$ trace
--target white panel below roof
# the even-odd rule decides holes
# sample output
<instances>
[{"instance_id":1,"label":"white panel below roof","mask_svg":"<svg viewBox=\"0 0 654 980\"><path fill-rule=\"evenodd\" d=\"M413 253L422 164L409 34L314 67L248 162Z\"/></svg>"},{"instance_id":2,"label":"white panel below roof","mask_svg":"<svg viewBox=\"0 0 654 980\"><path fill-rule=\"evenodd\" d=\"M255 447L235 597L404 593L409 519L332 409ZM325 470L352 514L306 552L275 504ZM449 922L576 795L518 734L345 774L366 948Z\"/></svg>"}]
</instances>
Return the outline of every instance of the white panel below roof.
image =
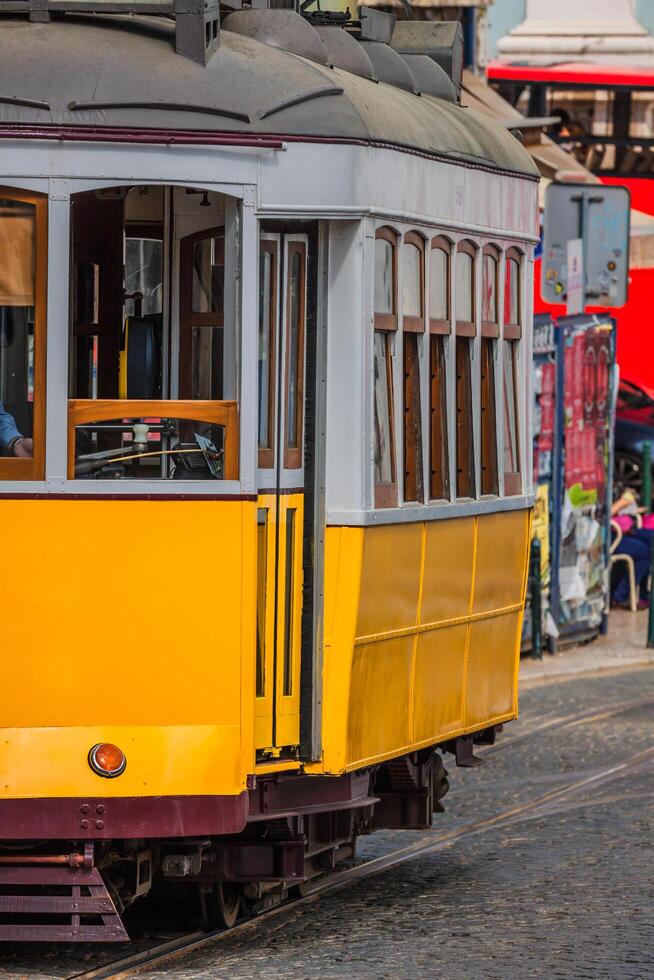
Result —
<instances>
[{"instance_id":1,"label":"white panel below roof","mask_svg":"<svg viewBox=\"0 0 654 980\"><path fill-rule=\"evenodd\" d=\"M270 215L318 213L328 217L357 217L368 213L411 218L420 223L504 234L536 240L537 181L432 159L392 149L338 144L308 144L290 143L286 152L273 158L262 159L260 171L259 211Z\"/></svg>"}]
</instances>

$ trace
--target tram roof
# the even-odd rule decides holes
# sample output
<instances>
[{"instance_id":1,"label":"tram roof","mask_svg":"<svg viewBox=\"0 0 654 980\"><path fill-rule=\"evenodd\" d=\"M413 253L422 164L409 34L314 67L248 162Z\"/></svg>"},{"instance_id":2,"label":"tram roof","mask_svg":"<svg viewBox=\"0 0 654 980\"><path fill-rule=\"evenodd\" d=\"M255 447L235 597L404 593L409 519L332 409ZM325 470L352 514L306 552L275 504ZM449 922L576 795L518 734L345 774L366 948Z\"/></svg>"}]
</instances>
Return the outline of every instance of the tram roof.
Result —
<instances>
[{"instance_id":1,"label":"tram roof","mask_svg":"<svg viewBox=\"0 0 654 980\"><path fill-rule=\"evenodd\" d=\"M31 23L24 19L3 17L0 27L0 124L25 124L35 126L95 127L244 133L248 135L280 135L384 143L527 175L537 175L536 167L517 139L505 128L470 110L427 95L419 95L334 68L322 65L222 28L219 49L205 67L174 53L174 25L148 17L69 17L47 23Z\"/></svg>"}]
</instances>

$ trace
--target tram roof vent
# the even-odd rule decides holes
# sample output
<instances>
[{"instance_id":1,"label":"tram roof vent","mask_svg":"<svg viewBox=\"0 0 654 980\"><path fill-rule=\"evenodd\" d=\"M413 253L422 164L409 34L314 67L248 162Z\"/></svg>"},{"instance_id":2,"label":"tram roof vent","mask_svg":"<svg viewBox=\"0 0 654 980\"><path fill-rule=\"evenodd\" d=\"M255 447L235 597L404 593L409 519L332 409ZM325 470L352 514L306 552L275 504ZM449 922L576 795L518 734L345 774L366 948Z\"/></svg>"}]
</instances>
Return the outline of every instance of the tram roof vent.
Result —
<instances>
[{"instance_id":1,"label":"tram roof vent","mask_svg":"<svg viewBox=\"0 0 654 980\"><path fill-rule=\"evenodd\" d=\"M220 27L219 0L0 0L0 15L27 14L32 22L48 23L55 16L62 14L127 15L161 16L175 19L175 50L180 54L205 66L219 45Z\"/></svg>"},{"instance_id":2,"label":"tram roof vent","mask_svg":"<svg viewBox=\"0 0 654 980\"><path fill-rule=\"evenodd\" d=\"M225 30L245 36L270 46L279 48L323 65L327 65L329 61L326 48L320 36L308 20L294 10L288 9L251 9L235 10L223 20Z\"/></svg>"},{"instance_id":3,"label":"tram roof vent","mask_svg":"<svg viewBox=\"0 0 654 980\"><path fill-rule=\"evenodd\" d=\"M401 56L427 56L445 73L454 85L458 100L461 90L464 55L464 42L461 24L457 21L429 22L408 20L396 22L390 44Z\"/></svg>"}]
</instances>

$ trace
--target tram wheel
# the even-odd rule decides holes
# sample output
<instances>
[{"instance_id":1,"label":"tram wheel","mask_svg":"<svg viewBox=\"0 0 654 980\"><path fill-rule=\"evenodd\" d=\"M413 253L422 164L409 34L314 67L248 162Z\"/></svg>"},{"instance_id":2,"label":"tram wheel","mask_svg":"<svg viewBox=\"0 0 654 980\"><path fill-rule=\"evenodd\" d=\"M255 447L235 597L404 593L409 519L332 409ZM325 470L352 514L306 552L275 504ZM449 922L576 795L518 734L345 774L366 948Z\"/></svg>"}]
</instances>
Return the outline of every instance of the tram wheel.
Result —
<instances>
[{"instance_id":1,"label":"tram wheel","mask_svg":"<svg viewBox=\"0 0 654 980\"><path fill-rule=\"evenodd\" d=\"M200 909L204 927L208 930L223 928L229 929L233 927L239 915L241 898L241 886L232 883L220 882L209 885L200 886Z\"/></svg>"}]
</instances>

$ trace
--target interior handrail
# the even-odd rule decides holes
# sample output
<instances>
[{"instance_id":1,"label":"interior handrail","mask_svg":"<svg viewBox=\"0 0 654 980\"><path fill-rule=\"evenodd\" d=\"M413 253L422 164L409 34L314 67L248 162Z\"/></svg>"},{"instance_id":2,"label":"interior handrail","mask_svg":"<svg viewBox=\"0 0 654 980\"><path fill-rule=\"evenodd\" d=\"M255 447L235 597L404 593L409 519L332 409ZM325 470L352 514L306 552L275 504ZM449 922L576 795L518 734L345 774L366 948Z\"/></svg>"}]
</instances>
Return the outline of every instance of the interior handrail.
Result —
<instances>
[{"instance_id":1,"label":"interior handrail","mask_svg":"<svg viewBox=\"0 0 654 980\"><path fill-rule=\"evenodd\" d=\"M85 399L73 399L68 401L68 456L67 461L68 479L75 479L75 427L86 423L108 421L119 418L167 417L205 422L224 426L224 480L237 480L239 473L239 446L238 403L234 401L188 400Z\"/></svg>"}]
</instances>

